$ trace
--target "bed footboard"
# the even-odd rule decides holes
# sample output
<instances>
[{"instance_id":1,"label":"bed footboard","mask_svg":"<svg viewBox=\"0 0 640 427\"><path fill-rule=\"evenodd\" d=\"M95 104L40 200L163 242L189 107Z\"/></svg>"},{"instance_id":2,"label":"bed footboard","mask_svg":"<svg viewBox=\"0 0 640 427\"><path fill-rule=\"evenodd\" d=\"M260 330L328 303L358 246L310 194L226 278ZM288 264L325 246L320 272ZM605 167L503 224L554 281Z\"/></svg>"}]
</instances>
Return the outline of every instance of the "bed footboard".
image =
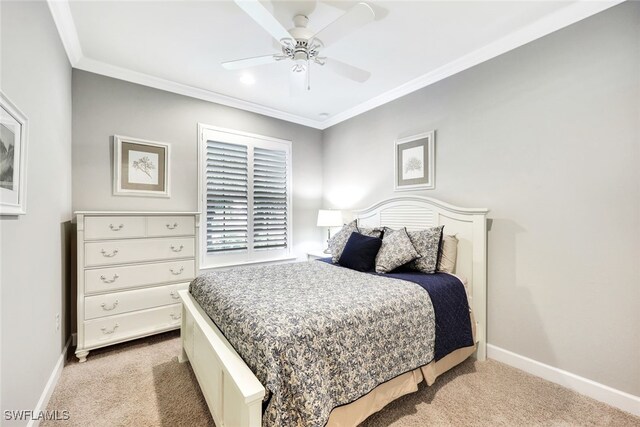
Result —
<instances>
[{"instance_id":1,"label":"bed footboard","mask_svg":"<svg viewBox=\"0 0 640 427\"><path fill-rule=\"evenodd\" d=\"M182 352L180 358L180 363L189 360L213 418L217 426L248 427L260 427L262 423L262 401L266 390L204 311L187 290L178 292L183 303L181 333Z\"/></svg>"}]
</instances>

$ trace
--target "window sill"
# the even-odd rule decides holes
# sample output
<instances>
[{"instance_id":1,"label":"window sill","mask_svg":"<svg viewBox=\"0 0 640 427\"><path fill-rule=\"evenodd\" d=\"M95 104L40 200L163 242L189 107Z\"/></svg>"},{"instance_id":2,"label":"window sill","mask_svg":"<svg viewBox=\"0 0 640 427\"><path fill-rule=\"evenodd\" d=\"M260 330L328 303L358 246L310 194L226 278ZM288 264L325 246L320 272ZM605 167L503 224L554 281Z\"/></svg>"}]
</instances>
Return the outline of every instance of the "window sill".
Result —
<instances>
[{"instance_id":1,"label":"window sill","mask_svg":"<svg viewBox=\"0 0 640 427\"><path fill-rule=\"evenodd\" d=\"M200 271L209 270L214 270L224 268L238 267L245 266L264 264L270 264L287 262L296 260L298 258L295 256L285 256L271 259L251 261L235 263L221 264L216 264L200 265Z\"/></svg>"}]
</instances>

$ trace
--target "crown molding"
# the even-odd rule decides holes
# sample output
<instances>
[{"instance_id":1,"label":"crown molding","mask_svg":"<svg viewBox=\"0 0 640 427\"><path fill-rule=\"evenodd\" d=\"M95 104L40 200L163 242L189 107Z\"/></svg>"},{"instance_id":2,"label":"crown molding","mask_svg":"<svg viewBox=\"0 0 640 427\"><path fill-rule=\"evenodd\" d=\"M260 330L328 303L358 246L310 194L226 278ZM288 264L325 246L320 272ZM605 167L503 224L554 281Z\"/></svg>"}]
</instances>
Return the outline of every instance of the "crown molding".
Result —
<instances>
[{"instance_id":1,"label":"crown molding","mask_svg":"<svg viewBox=\"0 0 640 427\"><path fill-rule=\"evenodd\" d=\"M67 55L72 67L75 67L83 56L80 42L68 1L47 0L47 3Z\"/></svg>"},{"instance_id":2,"label":"crown molding","mask_svg":"<svg viewBox=\"0 0 640 427\"><path fill-rule=\"evenodd\" d=\"M101 62L82 56L74 68L142 85L186 96L252 112L317 129L322 129L322 123L318 121L279 110L207 90L179 83L143 73Z\"/></svg>"},{"instance_id":3,"label":"crown molding","mask_svg":"<svg viewBox=\"0 0 640 427\"><path fill-rule=\"evenodd\" d=\"M508 35L447 64L347 110L329 117L323 123L323 130L342 122L432 84L533 41L621 3L626 0L615 0L601 1L579 0Z\"/></svg>"},{"instance_id":4,"label":"crown molding","mask_svg":"<svg viewBox=\"0 0 640 427\"><path fill-rule=\"evenodd\" d=\"M447 64L342 112L333 115L321 121L308 118L204 89L191 86L98 61L84 56L69 5L68 0L47 0L52 15L72 67L82 70L162 90L260 114L317 129L323 130L432 84L563 28L621 3L626 0L579 0L516 31Z\"/></svg>"}]
</instances>

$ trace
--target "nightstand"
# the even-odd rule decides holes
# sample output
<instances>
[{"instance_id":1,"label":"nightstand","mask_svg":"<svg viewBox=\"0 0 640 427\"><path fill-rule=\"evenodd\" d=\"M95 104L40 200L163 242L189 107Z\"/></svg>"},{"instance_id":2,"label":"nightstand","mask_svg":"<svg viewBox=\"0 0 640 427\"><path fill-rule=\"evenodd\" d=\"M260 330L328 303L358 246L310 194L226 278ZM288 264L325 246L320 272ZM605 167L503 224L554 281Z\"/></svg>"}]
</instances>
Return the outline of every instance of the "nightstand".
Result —
<instances>
[{"instance_id":1,"label":"nightstand","mask_svg":"<svg viewBox=\"0 0 640 427\"><path fill-rule=\"evenodd\" d=\"M331 254L324 253L322 250L314 250L312 251L308 251L307 254L307 260L310 261L318 259L323 258L331 257Z\"/></svg>"}]
</instances>

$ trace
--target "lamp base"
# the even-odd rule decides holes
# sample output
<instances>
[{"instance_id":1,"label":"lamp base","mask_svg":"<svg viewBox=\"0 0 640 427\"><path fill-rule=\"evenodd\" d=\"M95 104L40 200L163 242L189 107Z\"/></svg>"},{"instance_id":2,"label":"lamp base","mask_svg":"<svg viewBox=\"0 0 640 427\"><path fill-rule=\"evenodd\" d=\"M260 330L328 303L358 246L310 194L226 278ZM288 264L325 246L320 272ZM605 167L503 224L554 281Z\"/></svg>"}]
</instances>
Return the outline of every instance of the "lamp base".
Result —
<instances>
[{"instance_id":1,"label":"lamp base","mask_svg":"<svg viewBox=\"0 0 640 427\"><path fill-rule=\"evenodd\" d=\"M331 253L329 247L329 241L331 240L330 227L327 230L328 233L327 236L326 248L322 251L326 254L330 254Z\"/></svg>"}]
</instances>

